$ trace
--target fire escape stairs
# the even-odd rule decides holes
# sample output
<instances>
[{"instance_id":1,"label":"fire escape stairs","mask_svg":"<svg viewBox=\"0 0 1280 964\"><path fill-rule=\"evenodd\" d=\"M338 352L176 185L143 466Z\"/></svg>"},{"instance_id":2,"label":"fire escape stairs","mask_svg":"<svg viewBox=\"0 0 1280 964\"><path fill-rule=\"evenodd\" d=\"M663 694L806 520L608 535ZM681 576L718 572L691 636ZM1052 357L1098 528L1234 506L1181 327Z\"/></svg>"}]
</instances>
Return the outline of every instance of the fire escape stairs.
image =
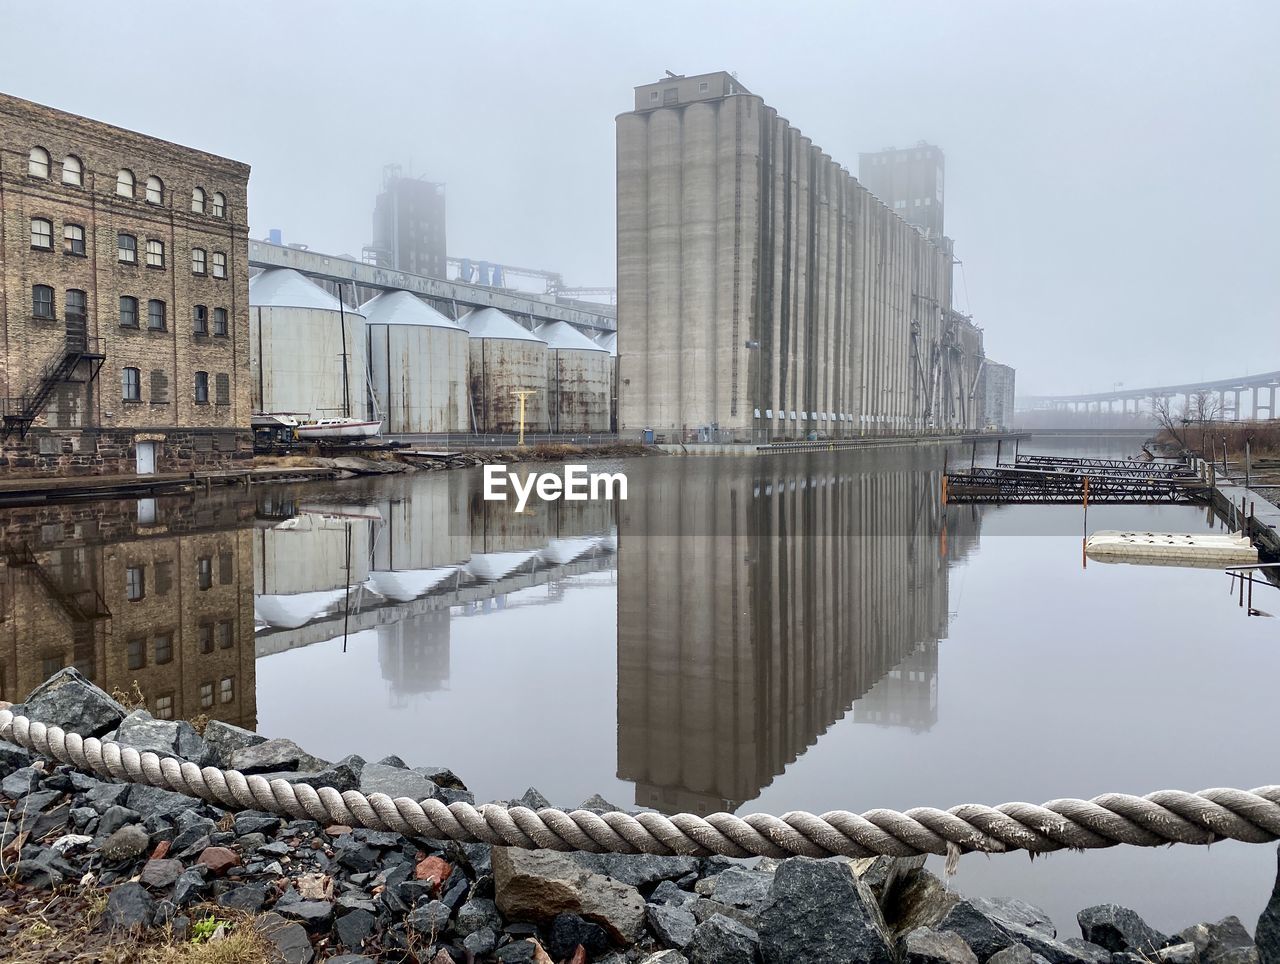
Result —
<instances>
[{"instance_id":1,"label":"fire escape stairs","mask_svg":"<svg viewBox=\"0 0 1280 964\"><path fill-rule=\"evenodd\" d=\"M68 328L64 348L48 360L36 377L31 388L22 395L6 399L3 417L3 437L6 441L15 431L23 439L59 384L81 381L89 383L96 379L106 357L96 349L96 339L89 339L83 329ZM86 366L84 378L74 377L82 365Z\"/></svg>"},{"instance_id":2,"label":"fire escape stairs","mask_svg":"<svg viewBox=\"0 0 1280 964\"><path fill-rule=\"evenodd\" d=\"M55 602L73 626L88 624L113 617L103 596L93 587L75 591L68 590L42 565L29 546L24 546L6 551L5 556L9 566L29 572Z\"/></svg>"}]
</instances>

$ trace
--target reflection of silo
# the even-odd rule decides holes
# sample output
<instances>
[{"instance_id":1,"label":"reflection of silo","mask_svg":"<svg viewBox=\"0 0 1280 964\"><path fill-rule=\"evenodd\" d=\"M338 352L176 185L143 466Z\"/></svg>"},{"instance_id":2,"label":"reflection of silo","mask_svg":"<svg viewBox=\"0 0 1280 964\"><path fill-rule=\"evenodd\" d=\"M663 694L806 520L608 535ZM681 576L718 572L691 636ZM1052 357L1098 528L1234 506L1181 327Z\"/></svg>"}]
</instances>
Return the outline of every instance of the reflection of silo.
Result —
<instances>
[{"instance_id":1,"label":"reflection of silo","mask_svg":"<svg viewBox=\"0 0 1280 964\"><path fill-rule=\"evenodd\" d=\"M547 391L550 431L556 433L589 432L605 432L609 426L609 409L613 362L606 349L599 345L565 322L553 321L540 326L533 332L545 341L548 347Z\"/></svg>"},{"instance_id":2,"label":"reflection of silo","mask_svg":"<svg viewBox=\"0 0 1280 964\"><path fill-rule=\"evenodd\" d=\"M269 269L250 279L250 348L254 373L253 402L255 411L305 413L313 417L349 415L367 417L365 320L357 309L343 308L337 299L292 269ZM347 381L343 383L344 359Z\"/></svg>"},{"instance_id":3,"label":"reflection of silo","mask_svg":"<svg viewBox=\"0 0 1280 964\"><path fill-rule=\"evenodd\" d=\"M360 585L369 578L370 533L373 522L366 520L350 520L305 513L274 528L256 530L254 544L254 584L255 606L259 618L273 626L298 627L326 612L345 598L347 587Z\"/></svg>"},{"instance_id":4,"label":"reflection of silo","mask_svg":"<svg viewBox=\"0 0 1280 964\"><path fill-rule=\"evenodd\" d=\"M383 678L390 684L393 705L402 702L409 696L433 692L444 688L450 674L450 615L447 608L404 617L393 623L377 626L379 663Z\"/></svg>"},{"instance_id":5,"label":"reflection of silo","mask_svg":"<svg viewBox=\"0 0 1280 964\"><path fill-rule=\"evenodd\" d=\"M545 545L548 533L548 518L553 506L560 503L550 503L533 496L522 512L517 512L515 497L510 495L506 501L491 501L483 499L481 491L472 491L469 502L471 554L514 551L534 551ZM522 470L524 466L512 466L511 470Z\"/></svg>"},{"instance_id":6,"label":"reflection of silo","mask_svg":"<svg viewBox=\"0 0 1280 964\"><path fill-rule=\"evenodd\" d=\"M468 503L469 486L462 472L445 472L415 477L406 497L379 504L384 523L374 546L372 568L376 571L409 571L460 565L468 559L471 549Z\"/></svg>"},{"instance_id":7,"label":"reflection of silo","mask_svg":"<svg viewBox=\"0 0 1280 964\"><path fill-rule=\"evenodd\" d=\"M596 342L610 354L612 362L612 371L610 387L610 431L617 432L617 405L619 372L618 353L618 337L616 331L597 336Z\"/></svg>"},{"instance_id":8,"label":"reflection of silo","mask_svg":"<svg viewBox=\"0 0 1280 964\"><path fill-rule=\"evenodd\" d=\"M384 430L393 433L439 433L468 431L470 422L467 378L469 359L468 334L461 327L406 290L382 293L362 306L369 332L369 360L372 386L376 403L385 421Z\"/></svg>"},{"instance_id":9,"label":"reflection of silo","mask_svg":"<svg viewBox=\"0 0 1280 964\"><path fill-rule=\"evenodd\" d=\"M473 426L479 432L513 433L519 430L520 402L514 391L533 391L526 401L525 430L531 432L547 432L547 347L545 342L495 308L479 308L468 312L460 321L470 334L470 356L469 373Z\"/></svg>"}]
</instances>

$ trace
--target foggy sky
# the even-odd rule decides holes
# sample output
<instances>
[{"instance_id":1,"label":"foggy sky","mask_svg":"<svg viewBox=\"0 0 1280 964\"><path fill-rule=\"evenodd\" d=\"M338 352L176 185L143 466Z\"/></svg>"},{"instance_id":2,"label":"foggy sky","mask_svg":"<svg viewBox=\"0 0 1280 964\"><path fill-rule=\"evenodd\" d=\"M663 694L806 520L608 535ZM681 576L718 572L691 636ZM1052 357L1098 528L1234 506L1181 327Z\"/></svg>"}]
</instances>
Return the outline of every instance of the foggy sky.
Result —
<instances>
[{"instance_id":1,"label":"foggy sky","mask_svg":"<svg viewBox=\"0 0 1280 964\"><path fill-rule=\"evenodd\" d=\"M931 141L947 152L946 230L957 242L956 306L985 328L987 355L1018 368L1018 393L1097 391L1280 369L1280 311L1276 280L1280 254L1280 66L1280 5L1272 3L1086 2L667 3L337 3L312 1L139 6L122 19L118 5L4 3L0 90L249 162L251 234L260 239L272 226L317 250L360 256L384 162L447 183L449 254L560 271L571 285L614 284L614 117L633 105L632 88L664 75L727 69L856 175L858 152Z\"/></svg>"}]
</instances>

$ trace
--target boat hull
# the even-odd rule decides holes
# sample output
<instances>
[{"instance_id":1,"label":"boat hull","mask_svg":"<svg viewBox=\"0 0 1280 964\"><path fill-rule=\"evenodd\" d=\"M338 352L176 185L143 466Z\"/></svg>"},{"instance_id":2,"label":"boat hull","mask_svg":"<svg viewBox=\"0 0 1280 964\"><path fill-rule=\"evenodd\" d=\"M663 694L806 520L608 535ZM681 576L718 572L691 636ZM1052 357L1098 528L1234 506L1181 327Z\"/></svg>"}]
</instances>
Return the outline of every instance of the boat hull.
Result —
<instances>
[{"instance_id":1,"label":"boat hull","mask_svg":"<svg viewBox=\"0 0 1280 964\"><path fill-rule=\"evenodd\" d=\"M354 422L327 424L299 425L295 430L297 436L304 440L361 439L375 437L380 433L381 421L361 422Z\"/></svg>"}]
</instances>

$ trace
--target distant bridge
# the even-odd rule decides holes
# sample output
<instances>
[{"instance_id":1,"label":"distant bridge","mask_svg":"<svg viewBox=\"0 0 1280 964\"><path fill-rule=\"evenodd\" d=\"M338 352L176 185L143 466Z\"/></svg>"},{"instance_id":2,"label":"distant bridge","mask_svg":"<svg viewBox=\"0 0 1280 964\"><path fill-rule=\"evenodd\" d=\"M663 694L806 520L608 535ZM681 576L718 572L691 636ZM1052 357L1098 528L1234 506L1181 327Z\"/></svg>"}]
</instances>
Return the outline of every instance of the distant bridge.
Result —
<instances>
[{"instance_id":1,"label":"distant bridge","mask_svg":"<svg viewBox=\"0 0 1280 964\"><path fill-rule=\"evenodd\" d=\"M1247 392L1252 392L1249 418L1276 418L1276 391L1280 384L1280 370L1260 374L1224 379L1132 389L1117 387L1114 391L1071 395L1024 396L1017 400L1017 409L1021 411L1049 410L1083 412L1115 412L1119 402L1119 413L1137 413L1153 410L1157 402L1173 400L1182 395L1184 413L1193 409L1193 399L1205 394L1217 401L1213 408L1217 418L1238 419L1245 417L1242 413L1242 396Z\"/></svg>"}]
</instances>

